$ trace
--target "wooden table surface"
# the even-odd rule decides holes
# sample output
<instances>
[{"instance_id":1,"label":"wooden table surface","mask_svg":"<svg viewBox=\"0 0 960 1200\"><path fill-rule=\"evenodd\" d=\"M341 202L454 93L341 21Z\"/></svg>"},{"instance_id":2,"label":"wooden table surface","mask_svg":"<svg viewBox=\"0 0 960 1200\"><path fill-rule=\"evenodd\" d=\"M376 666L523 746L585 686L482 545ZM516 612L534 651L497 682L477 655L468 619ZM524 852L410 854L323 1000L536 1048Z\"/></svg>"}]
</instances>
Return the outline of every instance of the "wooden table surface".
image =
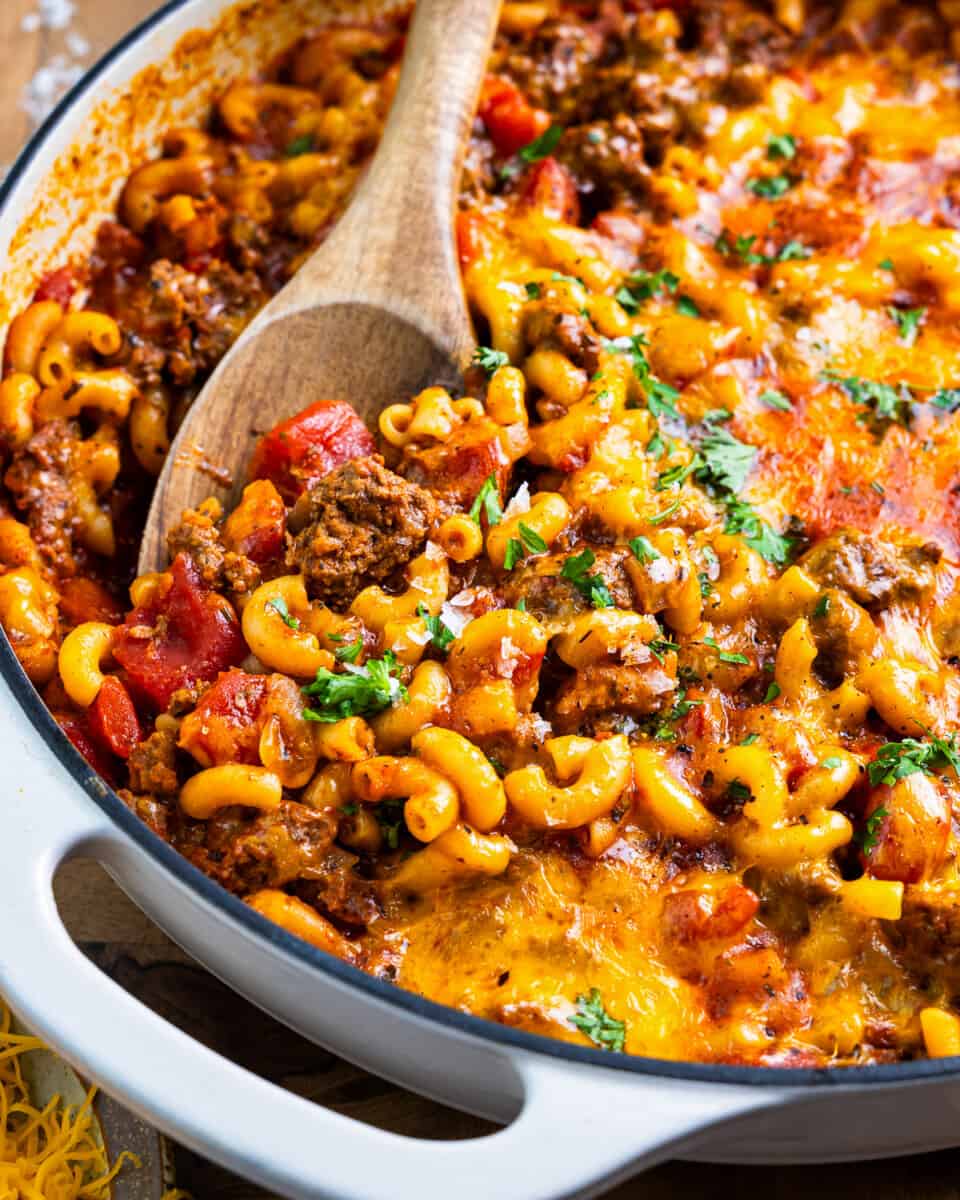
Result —
<instances>
[{"instance_id":1,"label":"wooden table surface","mask_svg":"<svg viewBox=\"0 0 960 1200\"><path fill-rule=\"evenodd\" d=\"M71 864L58 880L58 892L67 926L88 952L114 979L174 1023L226 1055L289 1088L358 1119L405 1134L436 1139L476 1136L490 1129L489 1125L405 1092L356 1069L302 1039L236 997L169 942L92 864ZM956 1151L883 1163L824 1168L748 1168L671 1163L609 1193L609 1200L757 1196L780 1200L816 1196L821 1200L870 1194L874 1200L936 1200L960 1197L960 1151ZM84 65L134 23L157 6L157 0L72 0L44 0L50 26L74 7L70 25L52 29L37 19L41 0L0 0L0 168L9 163L32 126L22 102L39 69L49 69L39 82L67 75L72 67ZM265 1192L184 1150L177 1150L178 1181L198 1200L263 1200ZM34 83L33 97L47 89ZM82 39L91 45L86 55Z\"/></svg>"}]
</instances>

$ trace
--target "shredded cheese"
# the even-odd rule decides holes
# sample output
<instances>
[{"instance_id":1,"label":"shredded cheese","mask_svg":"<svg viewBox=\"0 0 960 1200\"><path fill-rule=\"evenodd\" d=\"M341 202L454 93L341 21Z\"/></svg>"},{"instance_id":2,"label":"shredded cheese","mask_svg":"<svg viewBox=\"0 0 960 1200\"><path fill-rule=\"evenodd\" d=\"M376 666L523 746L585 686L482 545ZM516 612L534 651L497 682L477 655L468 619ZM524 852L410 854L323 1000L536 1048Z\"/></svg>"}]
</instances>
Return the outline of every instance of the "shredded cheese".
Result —
<instances>
[{"instance_id":1,"label":"shredded cheese","mask_svg":"<svg viewBox=\"0 0 960 1200\"><path fill-rule=\"evenodd\" d=\"M124 1150L111 1166L98 1136L91 1105L97 1089L91 1088L80 1106L63 1106L60 1096L53 1096L42 1110L34 1106L24 1080L21 1061L23 1054L47 1048L38 1037L13 1032L10 1011L4 1002L0 1000L0 1200L96 1200L109 1195L109 1186L126 1160L140 1165L135 1155Z\"/></svg>"}]
</instances>

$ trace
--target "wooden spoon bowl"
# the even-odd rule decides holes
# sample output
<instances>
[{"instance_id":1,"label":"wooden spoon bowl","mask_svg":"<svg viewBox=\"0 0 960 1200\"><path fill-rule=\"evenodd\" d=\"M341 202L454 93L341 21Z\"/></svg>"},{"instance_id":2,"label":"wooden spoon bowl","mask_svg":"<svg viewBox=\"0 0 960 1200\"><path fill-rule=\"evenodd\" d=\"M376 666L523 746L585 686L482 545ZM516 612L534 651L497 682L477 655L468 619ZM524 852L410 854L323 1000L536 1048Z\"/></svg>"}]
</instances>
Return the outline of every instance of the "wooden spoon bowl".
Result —
<instances>
[{"instance_id":1,"label":"wooden spoon bowl","mask_svg":"<svg viewBox=\"0 0 960 1200\"><path fill-rule=\"evenodd\" d=\"M256 317L215 370L185 416L157 482L141 545L139 572L162 569L167 563L166 536L184 512L213 494L229 504L238 498L257 439L275 424L320 399L347 399L373 431L384 406L406 400L430 383L460 391L474 340L457 261L454 221L459 176L483 72L496 29L501 0L420 0L411 26L398 88L379 148L348 209L327 240Z\"/></svg>"}]
</instances>

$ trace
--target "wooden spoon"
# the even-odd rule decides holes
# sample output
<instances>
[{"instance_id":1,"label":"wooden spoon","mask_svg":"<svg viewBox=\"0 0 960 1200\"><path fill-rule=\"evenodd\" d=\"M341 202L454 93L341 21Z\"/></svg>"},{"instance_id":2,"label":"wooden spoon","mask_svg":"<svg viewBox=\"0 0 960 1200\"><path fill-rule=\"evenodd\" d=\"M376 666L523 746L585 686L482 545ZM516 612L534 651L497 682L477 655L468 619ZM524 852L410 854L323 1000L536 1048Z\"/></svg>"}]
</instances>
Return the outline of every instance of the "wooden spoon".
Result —
<instances>
[{"instance_id":1,"label":"wooden spoon","mask_svg":"<svg viewBox=\"0 0 960 1200\"><path fill-rule=\"evenodd\" d=\"M325 242L254 319L215 370L185 416L157 482L140 550L139 572L161 569L167 564L166 536L185 510L217 492L228 501L238 498L257 437L277 423L319 399L347 399L372 430L383 407L409 398L429 383L459 389L474 341L458 266L453 225L461 166L486 62L496 29L501 0L420 0L413 17L397 92L377 152L348 209ZM233 483L219 486L215 475L222 471Z\"/></svg>"}]
</instances>

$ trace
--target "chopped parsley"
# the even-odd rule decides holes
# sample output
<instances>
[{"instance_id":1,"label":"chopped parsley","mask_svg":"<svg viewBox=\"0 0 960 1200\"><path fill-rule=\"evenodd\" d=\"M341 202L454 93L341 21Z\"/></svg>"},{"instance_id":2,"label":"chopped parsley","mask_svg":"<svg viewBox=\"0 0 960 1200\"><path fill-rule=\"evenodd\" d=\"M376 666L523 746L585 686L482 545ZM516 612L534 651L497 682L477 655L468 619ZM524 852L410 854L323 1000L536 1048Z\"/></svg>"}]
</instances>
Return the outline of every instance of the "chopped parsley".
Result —
<instances>
[{"instance_id":1,"label":"chopped parsley","mask_svg":"<svg viewBox=\"0 0 960 1200\"><path fill-rule=\"evenodd\" d=\"M704 638L703 644L716 651L718 660L723 663L733 665L749 665L750 661L748 657L740 653L734 652L728 652L721 649L713 637L709 636Z\"/></svg>"},{"instance_id":2,"label":"chopped parsley","mask_svg":"<svg viewBox=\"0 0 960 1200\"><path fill-rule=\"evenodd\" d=\"M843 760L837 756L830 756L822 761L821 766L829 770L833 770L842 766Z\"/></svg>"},{"instance_id":3,"label":"chopped parsley","mask_svg":"<svg viewBox=\"0 0 960 1200\"><path fill-rule=\"evenodd\" d=\"M782 197L794 186L796 181L790 176L783 174L760 177L749 180L746 184L746 190L759 197L769 199L776 199Z\"/></svg>"},{"instance_id":4,"label":"chopped parsley","mask_svg":"<svg viewBox=\"0 0 960 1200\"><path fill-rule=\"evenodd\" d=\"M740 235L731 242L731 235L725 228L715 240L714 245L718 252L728 257L737 256L747 265L755 265L771 266L784 262L809 259L812 255L812 251L797 240L788 241L779 251L772 255L757 252L754 247L758 240L758 235Z\"/></svg>"},{"instance_id":5,"label":"chopped parsley","mask_svg":"<svg viewBox=\"0 0 960 1200\"><path fill-rule=\"evenodd\" d=\"M596 609L613 607L613 601L606 584L600 575L589 573L596 560L594 553L589 548L576 555L568 558L561 569L561 577L571 582L580 594Z\"/></svg>"},{"instance_id":6,"label":"chopped parsley","mask_svg":"<svg viewBox=\"0 0 960 1200\"><path fill-rule=\"evenodd\" d=\"M882 824L888 813L886 809L881 806L874 811L866 820L864 830L854 838L859 844L864 854L870 854L875 848L878 842Z\"/></svg>"},{"instance_id":7,"label":"chopped parsley","mask_svg":"<svg viewBox=\"0 0 960 1200\"><path fill-rule=\"evenodd\" d=\"M482 346L478 346L474 352L473 363L481 367L489 378L500 368L509 364L509 357L505 352Z\"/></svg>"},{"instance_id":8,"label":"chopped parsley","mask_svg":"<svg viewBox=\"0 0 960 1200\"><path fill-rule=\"evenodd\" d=\"M288 158L300 156L313 150L313 140L311 134L306 134L292 140L287 146L285 150L285 154Z\"/></svg>"},{"instance_id":9,"label":"chopped parsley","mask_svg":"<svg viewBox=\"0 0 960 1200\"><path fill-rule=\"evenodd\" d=\"M273 609L286 626L294 630L299 629L300 625L299 619L292 615L289 611L286 600L282 597L277 597L268 601L266 607Z\"/></svg>"},{"instance_id":10,"label":"chopped parsley","mask_svg":"<svg viewBox=\"0 0 960 1200\"><path fill-rule=\"evenodd\" d=\"M746 747L751 746L757 743L759 739L759 734L751 731L740 743L740 745Z\"/></svg>"},{"instance_id":11,"label":"chopped parsley","mask_svg":"<svg viewBox=\"0 0 960 1200\"><path fill-rule=\"evenodd\" d=\"M888 313L897 326L902 343L909 347L914 346L927 313L927 309L922 307L913 309L900 309L892 306L888 308Z\"/></svg>"},{"instance_id":12,"label":"chopped parsley","mask_svg":"<svg viewBox=\"0 0 960 1200\"><path fill-rule=\"evenodd\" d=\"M771 682L765 694L763 701L764 704L769 704L776 700L781 694L781 687L775 682Z\"/></svg>"},{"instance_id":13,"label":"chopped parsley","mask_svg":"<svg viewBox=\"0 0 960 1200\"><path fill-rule=\"evenodd\" d=\"M323 668L317 670L315 681L301 689L313 702L313 706L304 709L304 718L321 723L332 723L353 716L375 714L402 700L407 700L407 691L398 677L400 668L395 655L387 650L382 659L369 660L363 667L348 665L344 673L335 673Z\"/></svg>"},{"instance_id":14,"label":"chopped parsley","mask_svg":"<svg viewBox=\"0 0 960 1200\"><path fill-rule=\"evenodd\" d=\"M759 398L760 402L773 409L783 412L788 412L792 411L792 403L783 393L777 390L766 390Z\"/></svg>"},{"instance_id":15,"label":"chopped parsley","mask_svg":"<svg viewBox=\"0 0 960 1200\"><path fill-rule=\"evenodd\" d=\"M752 792L748 785L735 778L729 784L726 790L726 797L730 800L739 805L743 805L752 799Z\"/></svg>"},{"instance_id":16,"label":"chopped parsley","mask_svg":"<svg viewBox=\"0 0 960 1200\"><path fill-rule=\"evenodd\" d=\"M780 567L784 567L792 555L796 542L795 538L779 533L758 515L749 503L732 497L727 502L727 515L724 532L742 534L748 545L769 562Z\"/></svg>"},{"instance_id":17,"label":"chopped parsley","mask_svg":"<svg viewBox=\"0 0 960 1200\"><path fill-rule=\"evenodd\" d=\"M677 693L677 700L671 709L664 713L658 714L645 724L646 728L654 739L661 741L674 741L677 735L673 725L687 716L693 709L702 705L703 700L686 700L686 690L680 689Z\"/></svg>"},{"instance_id":18,"label":"chopped parsley","mask_svg":"<svg viewBox=\"0 0 960 1200\"><path fill-rule=\"evenodd\" d=\"M945 412L952 413L960 409L960 389L939 389L930 399L930 403L935 407Z\"/></svg>"},{"instance_id":19,"label":"chopped parsley","mask_svg":"<svg viewBox=\"0 0 960 1200\"><path fill-rule=\"evenodd\" d=\"M564 131L562 126L553 124L543 133L519 150L517 157L526 164L532 164L538 162L551 155L561 140Z\"/></svg>"},{"instance_id":20,"label":"chopped parsley","mask_svg":"<svg viewBox=\"0 0 960 1200\"><path fill-rule=\"evenodd\" d=\"M614 1052L623 1052L625 1044L626 1023L614 1018L605 1010L599 989L591 988L588 995L577 995L578 1012L567 1021L599 1047Z\"/></svg>"},{"instance_id":21,"label":"chopped parsley","mask_svg":"<svg viewBox=\"0 0 960 1200\"><path fill-rule=\"evenodd\" d=\"M812 615L814 619L823 619L828 614L830 606L830 600L829 596L825 594L819 598L813 610Z\"/></svg>"},{"instance_id":22,"label":"chopped parsley","mask_svg":"<svg viewBox=\"0 0 960 1200\"><path fill-rule=\"evenodd\" d=\"M358 636L354 642L338 646L334 651L334 656L338 661L350 664L355 664L363 649L363 641L362 636ZM342 642L342 639L334 635L330 640L337 640Z\"/></svg>"},{"instance_id":23,"label":"chopped parsley","mask_svg":"<svg viewBox=\"0 0 960 1200\"><path fill-rule=\"evenodd\" d=\"M547 544L540 534L524 523L520 521L519 526L520 539L509 538L504 561L504 569L509 571L528 554L537 554L546 552L548 548Z\"/></svg>"},{"instance_id":24,"label":"chopped parsley","mask_svg":"<svg viewBox=\"0 0 960 1200\"><path fill-rule=\"evenodd\" d=\"M656 638L649 643L649 649L658 663L663 664L666 653L671 652L679 652L680 648L679 644L667 638Z\"/></svg>"},{"instance_id":25,"label":"chopped parsley","mask_svg":"<svg viewBox=\"0 0 960 1200\"><path fill-rule=\"evenodd\" d=\"M714 429L701 440L700 449L703 461L698 477L736 494L742 489L758 452L754 446L741 442L725 429Z\"/></svg>"},{"instance_id":26,"label":"chopped parsley","mask_svg":"<svg viewBox=\"0 0 960 1200\"><path fill-rule=\"evenodd\" d=\"M494 526L502 520L502 509L500 503L498 482L495 473L491 473L484 481L471 507L469 515L472 520L479 525L480 521L481 510L485 513L489 525Z\"/></svg>"},{"instance_id":27,"label":"chopped parsley","mask_svg":"<svg viewBox=\"0 0 960 1200\"><path fill-rule=\"evenodd\" d=\"M639 381L646 396L648 408L652 416L658 419L665 416L679 420L680 414L676 406L679 393L676 389L658 379L652 372L644 350L646 343L642 334L604 341L604 348L610 352L626 354L630 356L634 375Z\"/></svg>"},{"instance_id":28,"label":"chopped parsley","mask_svg":"<svg viewBox=\"0 0 960 1200\"><path fill-rule=\"evenodd\" d=\"M524 286L528 299L533 300L539 299L541 295L541 288L539 283L535 282L527 282Z\"/></svg>"},{"instance_id":29,"label":"chopped parsley","mask_svg":"<svg viewBox=\"0 0 960 1200\"><path fill-rule=\"evenodd\" d=\"M692 298L686 295L681 295L678 299L676 305L677 311L682 315L693 318L699 318L701 315L700 310Z\"/></svg>"},{"instance_id":30,"label":"chopped parsley","mask_svg":"<svg viewBox=\"0 0 960 1200\"><path fill-rule=\"evenodd\" d=\"M615 298L628 313L635 314L644 302L665 293L674 294L680 282L680 278L668 270L660 270L653 273L641 270L631 273L627 281L615 294Z\"/></svg>"},{"instance_id":31,"label":"chopped parsley","mask_svg":"<svg viewBox=\"0 0 960 1200\"><path fill-rule=\"evenodd\" d=\"M896 387L855 376L843 377L828 371L822 377L827 381L840 387L854 403L871 410L876 420L881 423L898 423L906 427L910 426L910 406L914 398L904 383Z\"/></svg>"},{"instance_id":32,"label":"chopped parsley","mask_svg":"<svg viewBox=\"0 0 960 1200\"><path fill-rule=\"evenodd\" d=\"M797 141L794 135L788 133L773 136L769 139L767 147L767 156L771 161L782 160L788 161L795 158L797 151Z\"/></svg>"},{"instance_id":33,"label":"chopped parsley","mask_svg":"<svg viewBox=\"0 0 960 1200\"><path fill-rule=\"evenodd\" d=\"M661 491L681 486L691 474L704 467L704 460L699 454L695 454L693 458L687 464L679 464L666 470L658 475L655 486L655 491Z\"/></svg>"},{"instance_id":34,"label":"chopped parsley","mask_svg":"<svg viewBox=\"0 0 960 1200\"><path fill-rule=\"evenodd\" d=\"M867 765L871 786L891 785L902 779L918 773L931 774L935 768L951 768L960 777L960 753L955 734L945 740L930 734L926 740L906 738L899 742L887 743L879 748L875 760Z\"/></svg>"},{"instance_id":35,"label":"chopped parsley","mask_svg":"<svg viewBox=\"0 0 960 1200\"><path fill-rule=\"evenodd\" d=\"M654 526L658 526L664 523L678 511L680 507L680 499L678 498L663 511L653 516L647 518L647 523Z\"/></svg>"},{"instance_id":36,"label":"chopped parsley","mask_svg":"<svg viewBox=\"0 0 960 1200\"><path fill-rule=\"evenodd\" d=\"M652 543L644 536L639 536L630 540L628 544L634 556L640 563L645 565L661 557L660 553Z\"/></svg>"},{"instance_id":37,"label":"chopped parsley","mask_svg":"<svg viewBox=\"0 0 960 1200\"><path fill-rule=\"evenodd\" d=\"M895 270L894 264L890 258L886 258L878 263L878 267L883 270L891 272Z\"/></svg>"},{"instance_id":38,"label":"chopped parsley","mask_svg":"<svg viewBox=\"0 0 960 1200\"><path fill-rule=\"evenodd\" d=\"M421 602L417 607L417 613L424 621L434 646L444 653L453 642L456 636L450 628L444 623L440 617L431 615L425 604Z\"/></svg>"}]
</instances>

